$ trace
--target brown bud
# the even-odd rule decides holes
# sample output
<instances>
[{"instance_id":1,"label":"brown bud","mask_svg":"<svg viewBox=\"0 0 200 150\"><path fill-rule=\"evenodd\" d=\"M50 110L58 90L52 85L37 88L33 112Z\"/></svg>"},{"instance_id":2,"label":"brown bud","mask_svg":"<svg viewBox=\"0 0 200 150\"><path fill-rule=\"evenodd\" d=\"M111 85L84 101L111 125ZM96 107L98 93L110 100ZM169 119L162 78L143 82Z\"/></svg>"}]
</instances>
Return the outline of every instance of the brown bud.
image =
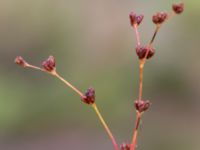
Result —
<instances>
[{"instance_id":1,"label":"brown bud","mask_svg":"<svg viewBox=\"0 0 200 150\"><path fill-rule=\"evenodd\" d=\"M154 16L153 14L152 21L156 24L162 24L167 18L168 14L164 12L160 12L156 13Z\"/></svg>"},{"instance_id":2,"label":"brown bud","mask_svg":"<svg viewBox=\"0 0 200 150\"><path fill-rule=\"evenodd\" d=\"M86 103L87 104L93 104L95 101L95 89L91 87L92 88L88 88L84 96L83 98L82 96L82 101Z\"/></svg>"},{"instance_id":3,"label":"brown bud","mask_svg":"<svg viewBox=\"0 0 200 150\"><path fill-rule=\"evenodd\" d=\"M150 102L147 100L148 101L140 100L136 100L134 104L135 104L135 107L137 111L141 113L147 110L150 106Z\"/></svg>"},{"instance_id":4,"label":"brown bud","mask_svg":"<svg viewBox=\"0 0 200 150\"><path fill-rule=\"evenodd\" d=\"M48 59L47 59L44 61L43 61L42 65L45 70L50 72L54 70L55 70L55 58L53 56L49 56Z\"/></svg>"},{"instance_id":5,"label":"brown bud","mask_svg":"<svg viewBox=\"0 0 200 150\"><path fill-rule=\"evenodd\" d=\"M122 143L120 146L120 150L130 150L130 144Z\"/></svg>"},{"instance_id":6,"label":"brown bud","mask_svg":"<svg viewBox=\"0 0 200 150\"><path fill-rule=\"evenodd\" d=\"M183 12L184 10L184 3L176 3L178 4L173 4L172 7L173 11L177 14L179 14Z\"/></svg>"},{"instance_id":7,"label":"brown bud","mask_svg":"<svg viewBox=\"0 0 200 150\"><path fill-rule=\"evenodd\" d=\"M23 67L25 67L29 64L20 56L17 56L14 61L15 63Z\"/></svg>"},{"instance_id":8,"label":"brown bud","mask_svg":"<svg viewBox=\"0 0 200 150\"><path fill-rule=\"evenodd\" d=\"M135 24L139 25L142 21L144 17L143 15L137 15L133 12L132 11L129 15L131 27L132 26L136 25Z\"/></svg>"},{"instance_id":9,"label":"brown bud","mask_svg":"<svg viewBox=\"0 0 200 150\"><path fill-rule=\"evenodd\" d=\"M137 46L136 49L136 54L137 54L139 59L141 59L145 58L145 56L148 50L147 59L148 59L152 57L155 53L155 49L151 47L143 46Z\"/></svg>"}]
</instances>

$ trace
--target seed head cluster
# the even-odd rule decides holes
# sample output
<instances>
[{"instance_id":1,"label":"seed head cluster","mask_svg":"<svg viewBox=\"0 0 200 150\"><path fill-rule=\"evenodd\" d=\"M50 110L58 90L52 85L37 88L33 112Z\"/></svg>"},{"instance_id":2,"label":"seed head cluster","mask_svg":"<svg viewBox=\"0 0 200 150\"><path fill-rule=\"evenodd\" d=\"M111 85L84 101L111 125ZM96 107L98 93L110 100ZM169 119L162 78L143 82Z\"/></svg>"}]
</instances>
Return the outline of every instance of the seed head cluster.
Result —
<instances>
[{"instance_id":1,"label":"seed head cluster","mask_svg":"<svg viewBox=\"0 0 200 150\"><path fill-rule=\"evenodd\" d=\"M154 54L155 53L155 49L151 47L145 46L140 46L140 45L136 47L136 54L137 54L139 59L144 59L147 53L147 59L151 58Z\"/></svg>"},{"instance_id":2,"label":"seed head cluster","mask_svg":"<svg viewBox=\"0 0 200 150\"><path fill-rule=\"evenodd\" d=\"M141 25L140 24L142 21L144 17L144 15L137 15L133 12L132 11L129 15L130 21L131 26L137 25Z\"/></svg>"},{"instance_id":3,"label":"seed head cluster","mask_svg":"<svg viewBox=\"0 0 200 150\"><path fill-rule=\"evenodd\" d=\"M135 107L137 111L141 113L147 110L148 108L149 110L150 104L150 103L147 99L146 101L142 100L136 100L134 104L135 104Z\"/></svg>"},{"instance_id":4,"label":"seed head cluster","mask_svg":"<svg viewBox=\"0 0 200 150\"><path fill-rule=\"evenodd\" d=\"M29 64L22 58L24 57L18 56L17 56L14 61L15 63L23 67L25 67Z\"/></svg>"},{"instance_id":5,"label":"seed head cluster","mask_svg":"<svg viewBox=\"0 0 200 150\"><path fill-rule=\"evenodd\" d=\"M45 70L50 72L54 70L55 70L55 64L56 66L55 59L53 56L49 56L45 61L43 61L42 65Z\"/></svg>"},{"instance_id":6,"label":"seed head cluster","mask_svg":"<svg viewBox=\"0 0 200 150\"><path fill-rule=\"evenodd\" d=\"M85 93L84 97L82 97L82 101L87 104L93 104L95 101L95 89L91 87L90 88L89 87Z\"/></svg>"},{"instance_id":7,"label":"seed head cluster","mask_svg":"<svg viewBox=\"0 0 200 150\"><path fill-rule=\"evenodd\" d=\"M153 15L152 19L153 23L157 24L161 24L167 19L168 15L166 12L158 12L154 15Z\"/></svg>"},{"instance_id":8,"label":"seed head cluster","mask_svg":"<svg viewBox=\"0 0 200 150\"><path fill-rule=\"evenodd\" d=\"M173 4L172 7L173 11L177 14L181 14L184 10L184 3L176 3L178 4Z\"/></svg>"}]
</instances>

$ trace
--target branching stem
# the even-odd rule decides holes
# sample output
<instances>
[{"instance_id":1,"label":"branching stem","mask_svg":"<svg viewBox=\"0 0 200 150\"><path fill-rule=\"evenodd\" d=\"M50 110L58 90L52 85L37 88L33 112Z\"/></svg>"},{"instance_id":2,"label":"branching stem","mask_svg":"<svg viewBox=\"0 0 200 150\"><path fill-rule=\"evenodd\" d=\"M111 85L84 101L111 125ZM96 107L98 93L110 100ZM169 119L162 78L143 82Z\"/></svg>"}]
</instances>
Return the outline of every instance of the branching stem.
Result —
<instances>
[{"instance_id":1,"label":"branching stem","mask_svg":"<svg viewBox=\"0 0 200 150\"><path fill-rule=\"evenodd\" d=\"M82 98L84 97L84 94L74 86L62 77L56 72L56 69L52 71L49 72L44 69L33 65L27 64L26 65L27 68L31 68L37 70L48 73L54 76L60 80L66 85L72 89L74 91ZM97 115L97 116L105 129L109 136L115 149L115 150L119 150L118 145L112 133L107 125L98 109L96 104L94 103L93 102L92 107L96 113Z\"/></svg>"}]
</instances>

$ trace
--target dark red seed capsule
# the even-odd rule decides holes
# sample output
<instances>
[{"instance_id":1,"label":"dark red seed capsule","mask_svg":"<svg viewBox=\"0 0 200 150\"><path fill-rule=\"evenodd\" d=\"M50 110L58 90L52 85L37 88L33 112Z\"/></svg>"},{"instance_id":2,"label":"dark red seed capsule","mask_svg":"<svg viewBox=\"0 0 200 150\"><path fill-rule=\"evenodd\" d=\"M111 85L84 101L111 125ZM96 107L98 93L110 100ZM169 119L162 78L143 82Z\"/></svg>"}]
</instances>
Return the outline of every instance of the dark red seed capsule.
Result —
<instances>
[{"instance_id":1,"label":"dark red seed capsule","mask_svg":"<svg viewBox=\"0 0 200 150\"><path fill-rule=\"evenodd\" d=\"M178 4L173 4L172 7L173 11L177 14L179 14L183 12L184 10L184 3L176 3Z\"/></svg>"},{"instance_id":2,"label":"dark red seed capsule","mask_svg":"<svg viewBox=\"0 0 200 150\"><path fill-rule=\"evenodd\" d=\"M24 57L18 56L17 56L14 61L15 63L23 67L25 67L29 64L22 58Z\"/></svg>"},{"instance_id":3,"label":"dark red seed capsule","mask_svg":"<svg viewBox=\"0 0 200 150\"><path fill-rule=\"evenodd\" d=\"M133 12L132 11L129 15L131 27L132 26L136 25L134 24L140 25L140 24L142 21L144 17L143 15L137 15Z\"/></svg>"},{"instance_id":4,"label":"dark red seed capsule","mask_svg":"<svg viewBox=\"0 0 200 150\"><path fill-rule=\"evenodd\" d=\"M141 59L145 58L146 53L148 52L147 57L147 59L151 58L155 53L155 49L151 47L143 46L137 46L136 49L136 54L137 54L139 59Z\"/></svg>"},{"instance_id":5,"label":"dark red seed capsule","mask_svg":"<svg viewBox=\"0 0 200 150\"><path fill-rule=\"evenodd\" d=\"M154 16L153 14L152 21L156 24L162 24L167 18L168 14L164 12L160 12L156 13Z\"/></svg>"},{"instance_id":6,"label":"dark red seed capsule","mask_svg":"<svg viewBox=\"0 0 200 150\"><path fill-rule=\"evenodd\" d=\"M95 101L95 89L93 88L88 88L84 96L83 98L82 96L82 101L87 104L93 104Z\"/></svg>"},{"instance_id":7,"label":"dark red seed capsule","mask_svg":"<svg viewBox=\"0 0 200 150\"><path fill-rule=\"evenodd\" d=\"M147 100L148 101L140 100L136 100L134 104L135 104L135 107L137 111L141 113L147 110L150 106L150 102Z\"/></svg>"},{"instance_id":8,"label":"dark red seed capsule","mask_svg":"<svg viewBox=\"0 0 200 150\"><path fill-rule=\"evenodd\" d=\"M47 59L44 61L43 61L42 65L45 70L50 72L54 70L55 70L55 58L53 56L49 56L48 59Z\"/></svg>"}]
</instances>

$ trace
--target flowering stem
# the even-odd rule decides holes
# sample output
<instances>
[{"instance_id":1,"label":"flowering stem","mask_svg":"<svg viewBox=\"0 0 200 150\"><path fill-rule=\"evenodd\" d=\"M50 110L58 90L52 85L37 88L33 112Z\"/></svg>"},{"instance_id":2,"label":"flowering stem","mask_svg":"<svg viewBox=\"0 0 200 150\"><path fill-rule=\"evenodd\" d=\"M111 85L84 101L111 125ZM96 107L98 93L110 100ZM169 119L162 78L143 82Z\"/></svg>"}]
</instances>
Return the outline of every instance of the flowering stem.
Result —
<instances>
[{"instance_id":1,"label":"flowering stem","mask_svg":"<svg viewBox=\"0 0 200 150\"><path fill-rule=\"evenodd\" d=\"M135 150L135 149L137 142L137 138L138 130L141 118L141 113L137 111L136 118L136 122L133 134L133 136L130 150ZM144 59L141 59L140 62L140 67L139 65L140 69L140 73L139 86L139 96L138 100L140 101L142 100L143 84L143 75L144 63L145 63Z\"/></svg>"},{"instance_id":2,"label":"flowering stem","mask_svg":"<svg viewBox=\"0 0 200 150\"><path fill-rule=\"evenodd\" d=\"M54 76L56 77L64 83L74 91L82 98L84 97L84 94L75 87L70 83L67 81L56 72L56 70L50 71L52 72L46 71L46 70L39 67L28 64L27 64L26 68L27 67L38 70L48 73L49 73ZM115 150L119 150L118 148L118 144L117 144L115 139L106 123L105 122L97 107L95 103L94 104L93 102L92 107L95 111L99 119L104 127L110 138L112 142L115 149Z\"/></svg>"},{"instance_id":3,"label":"flowering stem","mask_svg":"<svg viewBox=\"0 0 200 150\"><path fill-rule=\"evenodd\" d=\"M140 70L139 81L139 93L138 100L140 101L142 100L143 86L143 75L144 65L145 65L148 54L157 34L161 27L161 24L157 24L156 27L156 28L152 37L148 45L146 46L148 47L146 53L145 52L145 57L142 59L140 59L140 63L139 66ZM141 112L138 112L137 110L136 120L136 124L134 130L133 137L130 150L135 150L137 142L137 138L139 123L140 125L141 116ZM137 43L138 46L140 44L139 35L137 28L137 25L134 26L134 27L136 35ZM173 12L169 14L167 19L170 19L174 14L174 12Z\"/></svg>"},{"instance_id":4,"label":"flowering stem","mask_svg":"<svg viewBox=\"0 0 200 150\"><path fill-rule=\"evenodd\" d=\"M140 43L140 36L138 30L138 25L136 24L135 23L133 27L135 32L137 44L139 47Z\"/></svg>"},{"instance_id":5,"label":"flowering stem","mask_svg":"<svg viewBox=\"0 0 200 150\"><path fill-rule=\"evenodd\" d=\"M158 24L157 23L156 28L154 32L153 37L152 37L150 42L149 43L149 47L151 47L159 30L162 24ZM175 14L173 11L169 13L167 18L166 21L173 17Z\"/></svg>"},{"instance_id":6,"label":"flowering stem","mask_svg":"<svg viewBox=\"0 0 200 150\"><path fill-rule=\"evenodd\" d=\"M118 145L114 137L106 123L103 118L97 107L98 106L94 103L95 104L92 104L93 109L94 109L99 119L104 127L110 138L115 149L115 150L119 150Z\"/></svg>"},{"instance_id":7,"label":"flowering stem","mask_svg":"<svg viewBox=\"0 0 200 150\"><path fill-rule=\"evenodd\" d=\"M139 112L137 112L136 119L136 124L135 125L133 137L131 145L130 150L135 150L137 142L137 140L138 130L141 118L141 113Z\"/></svg>"},{"instance_id":8,"label":"flowering stem","mask_svg":"<svg viewBox=\"0 0 200 150\"><path fill-rule=\"evenodd\" d=\"M42 68L28 64L27 63L26 67L30 68L44 72L48 73L56 77L64 83L74 91L82 98L84 97L84 94L74 86L70 83L67 81L56 72L56 69L53 70L49 72ZM110 138L112 142L115 149L115 150L119 150L118 147L118 145L108 126L107 125L99 111L95 103L94 104L93 102L92 107L95 111L99 119L104 127Z\"/></svg>"}]
</instances>

